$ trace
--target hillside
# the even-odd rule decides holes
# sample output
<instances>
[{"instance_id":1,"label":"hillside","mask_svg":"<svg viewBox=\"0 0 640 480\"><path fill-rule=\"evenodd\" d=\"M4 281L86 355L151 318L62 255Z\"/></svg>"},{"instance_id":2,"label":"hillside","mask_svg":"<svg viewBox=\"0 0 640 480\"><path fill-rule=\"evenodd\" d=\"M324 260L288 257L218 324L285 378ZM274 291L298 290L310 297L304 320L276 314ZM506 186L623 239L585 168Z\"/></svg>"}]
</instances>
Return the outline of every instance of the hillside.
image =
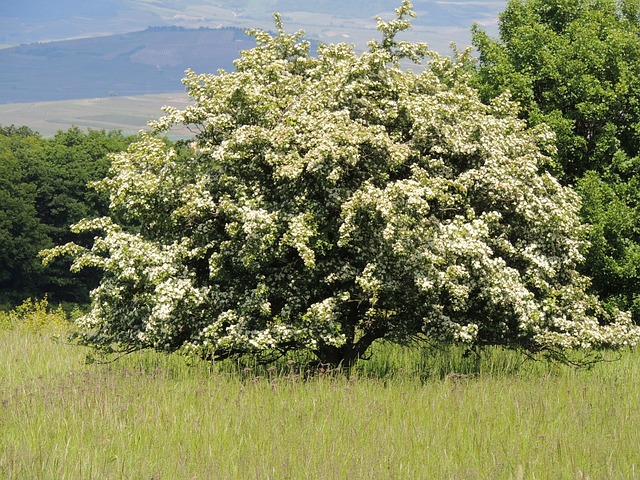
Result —
<instances>
[{"instance_id":1,"label":"hillside","mask_svg":"<svg viewBox=\"0 0 640 480\"><path fill-rule=\"evenodd\" d=\"M0 103L11 103L66 100L70 99L149 94L181 90L181 80L185 69L190 68L200 72L214 72L221 68L233 69L232 61L238 56L240 50L253 47L255 42L240 29L230 27L215 29L206 28L188 29L181 27L155 27L133 33L55 42L29 44L0 50Z\"/></svg>"},{"instance_id":2,"label":"hillside","mask_svg":"<svg viewBox=\"0 0 640 480\"><path fill-rule=\"evenodd\" d=\"M230 69L240 50L253 47L255 42L243 32L248 28L273 29L272 11L281 12L287 31L304 29L309 37L324 42L348 42L360 49L366 48L366 41L377 36L375 16L390 18L401 0L324 0L320 2L301 2L290 0L224 0L103 0L96 2L81 0L23 0L19 2L0 2L0 124L29 123L50 134L71 124L95 128L114 128L133 132L143 127L148 119L157 117L163 99L157 95L182 91L181 79L186 68L201 72L215 72L218 68ZM446 53L452 40L463 46L470 44L470 27L474 22L482 25L491 34L496 32L498 12L504 7L505 0L412 0L418 15L405 39L426 42L435 50ZM87 104L96 107L95 102L79 100L105 98L100 104L100 112L87 112Z\"/></svg>"},{"instance_id":3,"label":"hillside","mask_svg":"<svg viewBox=\"0 0 640 480\"><path fill-rule=\"evenodd\" d=\"M180 25L189 28L234 26L242 29L251 28L271 29L271 13L277 11L282 13L287 30L305 29L309 36L326 42L347 40L363 48L375 32L375 16L391 17L400 0L353 0L346 2L339 0L306 1L288 0L103 0L98 1L74 0L22 0L18 2L6 1L0 2L0 45L15 46L19 44L123 33L144 29L150 26ZM417 15L409 40L427 41L436 51L445 52L452 40L464 46L470 43L469 27L474 23L482 25L492 34L496 32L498 12L504 8L506 0L412 0Z\"/></svg>"}]
</instances>

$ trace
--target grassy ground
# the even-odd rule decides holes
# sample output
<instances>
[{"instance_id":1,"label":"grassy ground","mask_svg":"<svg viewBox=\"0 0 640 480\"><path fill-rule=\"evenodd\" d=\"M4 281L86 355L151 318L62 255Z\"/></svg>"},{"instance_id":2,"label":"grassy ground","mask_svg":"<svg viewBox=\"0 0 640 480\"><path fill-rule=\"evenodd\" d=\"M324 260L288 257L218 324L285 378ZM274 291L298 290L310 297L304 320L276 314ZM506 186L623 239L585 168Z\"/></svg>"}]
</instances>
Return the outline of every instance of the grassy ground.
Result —
<instances>
[{"instance_id":1,"label":"grassy ground","mask_svg":"<svg viewBox=\"0 0 640 480\"><path fill-rule=\"evenodd\" d=\"M65 344L56 315L50 314L47 318L25 315L27 322L0 321L0 455L0 478L21 479L550 479L631 479L640 477L640 358L637 352L625 352L617 362L603 363L587 371L522 360L514 354L494 350L480 360L463 358L457 350L423 352L380 346L373 360L361 364L350 376L327 373L304 379L291 364L264 371L227 365L188 364L181 358L145 352L107 364L85 364L86 349Z\"/></svg>"}]
</instances>

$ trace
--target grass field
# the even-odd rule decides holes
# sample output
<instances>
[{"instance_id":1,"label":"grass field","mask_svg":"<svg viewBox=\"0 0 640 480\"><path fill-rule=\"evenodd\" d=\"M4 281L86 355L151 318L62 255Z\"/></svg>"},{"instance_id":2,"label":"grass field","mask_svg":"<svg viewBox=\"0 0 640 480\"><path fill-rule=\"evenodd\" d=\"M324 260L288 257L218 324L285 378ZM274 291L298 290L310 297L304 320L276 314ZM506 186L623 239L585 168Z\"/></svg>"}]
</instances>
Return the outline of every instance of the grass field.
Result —
<instances>
[{"instance_id":1,"label":"grass field","mask_svg":"<svg viewBox=\"0 0 640 480\"><path fill-rule=\"evenodd\" d=\"M163 115L162 106L168 105L183 109L189 102L187 94L183 92L174 93L146 95L129 97L113 97L47 102L0 104L0 125L25 125L47 137L53 136L59 130L67 130L74 125L84 129L90 128L97 130L120 130L126 134L136 134L140 129L145 129L148 121L157 119ZM188 132L175 131L172 138L177 138L188 134Z\"/></svg>"},{"instance_id":2,"label":"grass field","mask_svg":"<svg viewBox=\"0 0 640 480\"><path fill-rule=\"evenodd\" d=\"M294 365L283 364L278 369L254 369L229 365L188 364L181 358L148 352L132 355L109 364L85 363L86 349L64 343L56 313L37 317L25 312L26 321L0 322L0 465L0 478L17 479L626 479L640 478L640 353L626 351L617 362L602 363L587 371L523 360L514 354L493 349L484 359L464 359L456 349L429 352L380 346L373 360L361 363L352 374L321 373L309 378L299 375Z\"/></svg>"}]
</instances>

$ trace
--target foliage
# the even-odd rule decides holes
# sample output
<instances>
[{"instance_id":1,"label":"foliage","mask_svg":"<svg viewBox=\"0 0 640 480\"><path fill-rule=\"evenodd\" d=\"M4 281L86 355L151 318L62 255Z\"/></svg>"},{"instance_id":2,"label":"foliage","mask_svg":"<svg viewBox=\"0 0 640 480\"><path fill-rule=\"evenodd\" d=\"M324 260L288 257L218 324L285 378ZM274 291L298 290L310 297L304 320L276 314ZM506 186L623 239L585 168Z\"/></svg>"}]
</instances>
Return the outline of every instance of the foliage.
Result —
<instances>
[{"instance_id":1,"label":"foliage","mask_svg":"<svg viewBox=\"0 0 640 480\"><path fill-rule=\"evenodd\" d=\"M0 330L18 330L25 333L48 332L69 332L72 325L66 312L60 307L51 310L47 297L40 300L32 299L27 299L20 305L8 312L0 312Z\"/></svg>"},{"instance_id":2,"label":"foliage","mask_svg":"<svg viewBox=\"0 0 640 480\"><path fill-rule=\"evenodd\" d=\"M53 138L47 139L25 127L0 127L0 303L17 304L29 296L41 298L48 293L54 301L87 302L89 289L97 284L96 279L99 272L87 272L81 276L68 274L68 265L60 264L45 270L37 256L40 250L75 239L83 244L92 239L79 239L71 236L68 226L87 216L104 215L108 213L108 198L88 188L87 182L104 178L109 168L107 153L122 150L133 140L117 132L91 131L85 133L74 127L65 132L61 131Z\"/></svg>"},{"instance_id":3,"label":"foliage","mask_svg":"<svg viewBox=\"0 0 640 480\"><path fill-rule=\"evenodd\" d=\"M19 156L19 150L24 146L40 142L38 138L17 134L13 136L0 135L0 291L6 295L7 290L25 285L30 278L36 278L42 273L42 267L36 259L38 251L44 247L51 246L38 220L35 203L36 185L25 180L25 167Z\"/></svg>"},{"instance_id":4,"label":"foliage","mask_svg":"<svg viewBox=\"0 0 640 480\"><path fill-rule=\"evenodd\" d=\"M65 131L59 131L53 139L48 140L40 153L40 162L34 169L34 180L38 185L38 194L36 198L38 217L52 243L59 244L75 239L85 246L92 242L94 236L87 236L78 240L77 236L71 234L69 227L86 216L108 215L108 197L97 192L89 187L88 183L104 178L111 164L107 154L122 150L132 141L133 137L126 137L116 131L108 132L91 130L85 133L75 127ZM81 275L69 275L69 264L60 263L47 270L49 285L42 285L41 289L51 294L52 299L80 303L88 303L88 292L98 284L100 272L96 270L88 270Z\"/></svg>"},{"instance_id":5,"label":"foliage","mask_svg":"<svg viewBox=\"0 0 640 480\"><path fill-rule=\"evenodd\" d=\"M640 167L640 67L639 6L636 0L512 0L500 18L500 41L492 39L476 27L474 31L474 43L478 49L480 62L475 82L485 102L508 91L521 107L521 114L533 126L545 123L553 129L557 137L558 152L549 168L566 184L576 185L584 201L581 217L594 228L588 233L591 244L583 272L592 278L596 292L611 306L632 310L636 321L640 319L640 272L637 267L640 249L638 197L640 193L637 177Z\"/></svg>"},{"instance_id":6,"label":"foliage","mask_svg":"<svg viewBox=\"0 0 640 480\"><path fill-rule=\"evenodd\" d=\"M399 41L396 35L408 28L412 5L405 0L392 21L377 20L382 39L359 56L346 44L321 46L314 58L300 34L286 34L277 15L278 36L253 30L258 45L236 61L236 72L213 75L188 72L184 81L194 104L182 111L167 107L167 115L153 125L158 134L183 123L200 132L180 151L152 135L144 135L126 151L113 157L111 175L97 186L110 196L112 213L136 229L105 217L84 220L75 225L76 232L101 231L90 250L71 243L46 251L46 260L68 253L75 258L73 268L98 267L104 270L103 282L92 293L92 310L79 321L81 342L109 351L151 348L217 359L249 353L268 359L291 350L310 349L323 363L351 365L378 337L404 343L417 335L471 346L492 344L555 352L574 347L603 348L637 343L639 332L622 312L608 317L584 290L587 281L575 271L583 246L576 194L539 169L554 137L544 128L529 130L516 117L516 106L503 96L485 106L468 82L469 51L452 60L428 51L426 45ZM429 67L418 74L399 68L399 62L407 58L416 61L429 57Z\"/></svg>"}]
</instances>

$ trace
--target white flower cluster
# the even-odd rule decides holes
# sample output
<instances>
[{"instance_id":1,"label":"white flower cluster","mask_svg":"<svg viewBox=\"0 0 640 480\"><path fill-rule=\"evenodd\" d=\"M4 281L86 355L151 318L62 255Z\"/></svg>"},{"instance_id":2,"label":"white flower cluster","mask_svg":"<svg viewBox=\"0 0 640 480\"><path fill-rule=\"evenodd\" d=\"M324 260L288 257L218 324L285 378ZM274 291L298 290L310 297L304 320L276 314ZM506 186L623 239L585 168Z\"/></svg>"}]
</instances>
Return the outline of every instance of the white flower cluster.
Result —
<instances>
[{"instance_id":1,"label":"white flower cluster","mask_svg":"<svg viewBox=\"0 0 640 480\"><path fill-rule=\"evenodd\" d=\"M384 39L359 56L346 44L320 46L317 57L309 56L309 44L279 28L278 36L256 31L257 48L243 53L234 72L211 75L187 73L184 82L195 104L183 110L165 108L166 116L152 124L159 134L176 125L187 125L200 131L187 149L171 148L157 136L144 134L129 150L114 157L111 175L97 186L109 194L113 211L126 221L121 226L107 219L80 222L77 231L100 230L91 251L71 245L55 248L46 258L68 253L76 257L74 267L99 266L106 276L92 295L94 308L81 322L87 343L105 347L115 344L187 351L211 358L236 354L306 348L334 361L336 352L362 352L374 338L421 334L469 344L500 344L544 349L617 347L637 344L640 332L623 312L609 317L585 290L588 282L575 271L583 246L576 194L539 170L552 141L548 128L529 131L517 117L517 107L505 95L485 106L468 83L468 50L455 58L441 57L419 45L394 41L395 34L408 26L412 6L404 0L395 21L378 23ZM398 68L400 59L430 57L430 67L418 74Z\"/></svg>"}]
</instances>

